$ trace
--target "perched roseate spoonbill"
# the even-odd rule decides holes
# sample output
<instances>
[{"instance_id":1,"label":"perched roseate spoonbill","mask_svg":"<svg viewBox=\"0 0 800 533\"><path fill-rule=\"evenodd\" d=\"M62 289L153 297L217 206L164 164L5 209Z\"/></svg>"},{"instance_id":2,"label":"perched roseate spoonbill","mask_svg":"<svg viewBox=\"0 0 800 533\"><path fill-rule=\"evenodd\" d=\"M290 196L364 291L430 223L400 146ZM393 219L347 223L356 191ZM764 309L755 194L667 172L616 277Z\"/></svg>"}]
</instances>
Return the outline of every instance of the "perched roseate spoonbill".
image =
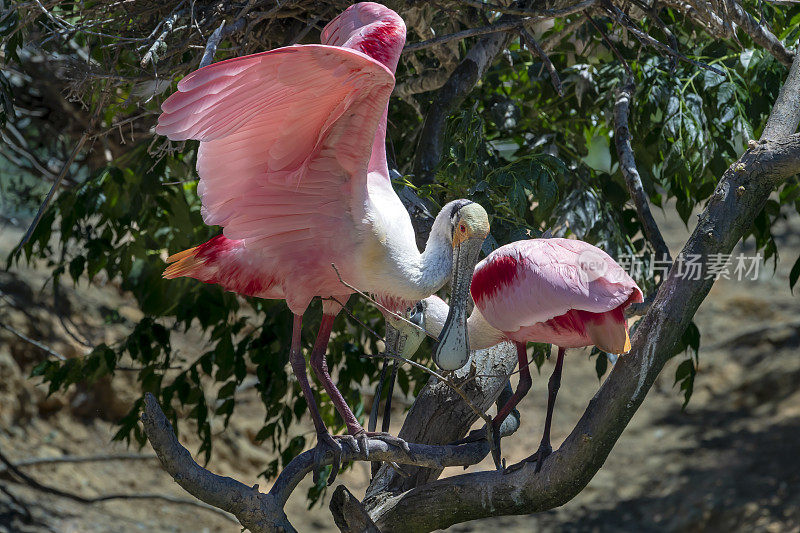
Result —
<instances>
[{"instance_id":1,"label":"perched roseate spoonbill","mask_svg":"<svg viewBox=\"0 0 800 533\"><path fill-rule=\"evenodd\" d=\"M548 403L543 437L538 452L508 470L517 469L527 462L537 461L537 473L544 459L551 453L550 430L554 404L560 384L565 349L595 345L606 352L620 354L630 350L630 341L624 311L629 304L642 301L642 293L632 278L607 254L598 248L583 241L559 238L518 241L496 249L476 266L471 283L471 292L475 306L466 323L470 349L486 348L503 341L516 343L520 376L518 388L492 420L493 453L496 465L500 468L499 429L503 421L530 389L531 382L526 349L527 342L549 343L558 346L556 365L548 385ZM425 329L437 336L451 314L446 303L436 296L430 296L416 305L416 313L421 313ZM479 429L464 441L475 440L486 433ZM411 336L417 342L421 342L421 337Z\"/></svg>"},{"instance_id":2,"label":"perched roseate spoonbill","mask_svg":"<svg viewBox=\"0 0 800 533\"><path fill-rule=\"evenodd\" d=\"M388 101L395 82L393 74L405 41L405 23L394 11L376 3L360 3L350 7L323 28L321 45L292 46L212 64L185 77L163 105L156 132L174 140L199 139L197 165L204 222L224 227L224 233L201 245L171 256L164 277L188 276L244 295L285 300L294 315L290 362L306 398L317 433L317 467L328 450L334 454L334 481L342 449L323 424L309 384L300 345L301 317L314 296L345 301L353 291L342 283L332 265L347 283L373 295L387 308L400 312L442 287L453 274L453 307L466 305L468 280L489 229L487 213L477 204L460 199L446 204L435 220L424 252L419 254L410 218L390 184L385 151ZM325 358L331 328L341 306L335 300L323 300L323 318L309 362L345 421L349 435L341 436L356 447L368 437L330 378ZM373 435L395 445L406 445L401 440L384 434ZM456 339L466 335L466 320L452 324L461 331ZM445 349L445 358L463 356Z\"/></svg>"}]
</instances>

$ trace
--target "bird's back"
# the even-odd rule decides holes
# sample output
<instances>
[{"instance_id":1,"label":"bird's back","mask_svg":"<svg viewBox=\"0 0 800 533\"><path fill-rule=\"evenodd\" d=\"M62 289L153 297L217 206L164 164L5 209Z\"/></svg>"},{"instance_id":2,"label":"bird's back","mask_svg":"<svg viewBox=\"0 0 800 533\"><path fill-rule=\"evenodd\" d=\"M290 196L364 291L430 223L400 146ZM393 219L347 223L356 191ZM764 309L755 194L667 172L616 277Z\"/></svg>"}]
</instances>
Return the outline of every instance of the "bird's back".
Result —
<instances>
[{"instance_id":1,"label":"bird's back","mask_svg":"<svg viewBox=\"0 0 800 533\"><path fill-rule=\"evenodd\" d=\"M585 242L568 239L553 238L519 241L499 248L493 252L476 267L471 288L473 299L488 323L506 334L510 339L553 343L563 347L574 347L595 344L608 351L620 352L626 350L627 332L623 311L628 304L642 300L642 293L630 276L605 252Z\"/></svg>"}]
</instances>

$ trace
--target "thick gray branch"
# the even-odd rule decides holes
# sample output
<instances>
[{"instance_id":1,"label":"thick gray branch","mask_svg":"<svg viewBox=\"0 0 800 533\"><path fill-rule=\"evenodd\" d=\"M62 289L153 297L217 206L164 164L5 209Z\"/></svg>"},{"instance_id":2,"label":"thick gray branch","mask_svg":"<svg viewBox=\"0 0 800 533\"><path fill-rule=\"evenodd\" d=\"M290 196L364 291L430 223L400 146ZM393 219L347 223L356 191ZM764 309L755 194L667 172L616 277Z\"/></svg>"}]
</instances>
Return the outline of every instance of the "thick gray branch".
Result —
<instances>
[{"instance_id":1,"label":"thick gray branch","mask_svg":"<svg viewBox=\"0 0 800 533\"><path fill-rule=\"evenodd\" d=\"M800 123L800 80L800 53L797 53L794 59L786 82L780 92L772 112L762 133L761 140L777 140L786 135L785 131L792 133L796 132Z\"/></svg>"},{"instance_id":2,"label":"thick gray branch","mask_svg":"<svg viewBox=\"0 0 800 533\"><path fill-rule=\"evenodd\" d=\"M280 531L295 532L274 495L261 493L256 486L250 487L231 478L217 475L199 466L192 458L190 453L179 443L169 422L163 413L154 397L148 393L145 397L145 409L141 416L145 432L163 467L183 489L204 502L234 514L243 526L255 533Z\"/></svg>"},{"instance_id":3,"label":"thick gray branch","mask_svg":"<svg viewBox=\"0 0 800 533\"><path fill-rule=\"evenodd\" d=\"M329 506L337 527L344 533L381 533L378 529L367 513L363 506L344 485L339 485L334 492Z\"/></svg>"},{"instance_id":4,"label":"thick gray branch","mask_svg":"<svg viewBox=\"0 0 800 533\"><path fill-rule=\"evenodd\" d=\"M729 2L731 9L727 12L731 17L751 38L754 42L767 50L777 59L787 67L791 65L795 54L786 49L779 39L766 27L760 23L737 2Z\"/></svg>"},{"instance_id":5,"label":"thick gray branch","mask_svg":"<svg viewBox=\"0 0 800 533\"><path fill-rule=\"evenodd\" d=\"M231 478L217 475L200 466L193 460L189 451L180 444L155 398L149 392L145 397L145 408L141 417L145 432L163 467L183 489L204 502L235 515L242 525L255 533L274 531L294 531L283 509L288 498L299 483L314 468L314 450L309 450L294 458L283 470L267 494L260 492L258 486L250 487ZM409 443L410 453L381 441L370 438L367 442L367 452L343 446L342 462L374 460L414 465L439 472L447 466L467 466L480 462L490 451L488 442L484 441L459 445L435 446L423 444ZM507 373L497 378L507 381ZM329 455L324 462L328 464L333 460ZM509 365L500 365L501 370Z\"/></svg>"},{"instance_id":6,"label":"thick gray branch","mask_svg":"<svg viewBox=\"0 0 800 533\"><path fill-rule=\"evenodd\" d=\"M454 391L435 378L431 378L416 399L398 436L410 442L417 442L429 444L443 444L461 439L473 425L478 417ZM508 378L517 363L516 351L512 344L503 343L494 347L474 352L470 364L457 371L454 378L457 383L463 383L462 389L473 404L484 413L499 396L508 382ZM367 491L366 505L372 512L386 497L435 480L441 474L442 468L403 468L402 475L389 465L384 465L375 477Z\"/></svg>"},{"instance_id":7,"label":"thick gray branch","mask_svg":"<svg viewBox=\"0 0 800 533\"><path fill-rule=\"evenodd\" d=\"M637 169L631 142L631 137L628 124L630 102L634 91L634 82L632 77L628 77L622 87L618 88L614 112L615 129L614 136L621 171L634 204L646 237L653 246L659 260L671 260L669 250L651 213L647 195L643 188L642 181Z\"/></svg>"}]
</instances>

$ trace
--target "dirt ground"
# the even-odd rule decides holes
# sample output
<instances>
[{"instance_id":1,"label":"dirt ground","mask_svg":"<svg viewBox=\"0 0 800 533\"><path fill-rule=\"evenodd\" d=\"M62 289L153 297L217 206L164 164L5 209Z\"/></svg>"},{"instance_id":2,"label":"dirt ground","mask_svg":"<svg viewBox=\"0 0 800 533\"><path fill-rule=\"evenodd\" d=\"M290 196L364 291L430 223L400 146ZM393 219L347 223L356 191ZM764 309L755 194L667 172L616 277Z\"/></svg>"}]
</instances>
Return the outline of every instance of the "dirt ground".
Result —
<instances>
[{"instance_id":1,"label":"dirt ground","mask_svg":"<svg viewBox=\"0 0 800 533\"><path fill-rule=\"evenodd\" d=\"M797 217L775 228L783 258L776 273L762 265L758 280L719 280L695 317L702 334L700 364L693 397L686 410L681 410L682 396L672 383L677 360L669 364L598 474L578 497L559 509L537 515L494 518L453 526L451 532L483 531L500 527L508 531L800 531L800 344L800 301L788 291L788 272L800 250L800 221ZM134 395L133 376L121 371L115 381L47 398L45 388L27 377L32 367L45 356L42 351L0 327L0 451L14 462L35 458L139 454L136 458L26 466L23 471L41 482L88 498L113 493L165 495L191 501L152 458L152 449L135 450L109 440L116 430L110 420L125 412ZM0 464L0 531L109 532L237 532L242 529L228 518L196 506L159 499L117 500L86 505L15 483ZM62 325L53 312L53 299L44 269L15 269L0 272L0 322L70 357L88 350L68 333L82 332L90 344L121 338L139 313L111 283L103 287L81 285L62 297L57 308L75 324ZM237 397L239 405L228 429L218 428L210 469L251 484L264 482L256 477L271 458L268 450L252 442L264 416L253 389ZM567 435L600 385L585 352L568 353L554 420L554 447ZM546 397L546 380L553 367L548 361L521 407L523 427L502 445L510 463L525 457L538 447ZM286 511L299 531L336 531L326 502L308 510L304 498L308 480L295 491ZM679 250L689 231L671 215L660 223L673 253ZM360 463L338 477L358 496L368 484L368 466ZM0 257L4 257L21 235L21 229L0 220ZM178 349L187 350L205 340L191 333ZM186 429L180 438L191 451L199 445ZM103 318L115 308L122 319L109 325ZM472 468L492 468L489 459Z\"/></svg>"}]
</instances>

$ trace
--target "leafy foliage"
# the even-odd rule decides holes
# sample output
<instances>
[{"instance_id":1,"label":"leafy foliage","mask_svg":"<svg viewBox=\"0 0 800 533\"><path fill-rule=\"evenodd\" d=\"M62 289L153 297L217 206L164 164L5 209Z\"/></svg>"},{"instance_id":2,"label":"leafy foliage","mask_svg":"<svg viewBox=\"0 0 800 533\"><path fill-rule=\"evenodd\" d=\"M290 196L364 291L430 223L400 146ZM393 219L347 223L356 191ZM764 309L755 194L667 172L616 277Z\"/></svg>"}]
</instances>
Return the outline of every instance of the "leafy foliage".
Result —
<instances>
[{"instance_id":1,"label":"leafy foliage","mask_svg":"<svg viewBox=\"0 0 800 533\"><path fill-rule=\"evenodd\" d=\"M203 242L221 230L202 225L194 167L197 143L163 147L149 132L159 105L176 80L196 66L202 47L187 37L185 49L160 49L156 61L145 69L140 62L151 41L144 39L176 5L147 5L141 14L108 13L98 25L77 29L100 3L61 2L51 11L68 29L62 29L40 11L11 8L1 11L0 129L6 136L13 128L28 141L29 155L47 159L69 151L80 133L82 110L62 120L63 108L52 109L53 82L90 107L109 86L113 95L101 110L102 140L112 157L80 157L69 173L72 186L64 189L41 221L31 241L9 258L9 263L44 259L50 263L54 285L110 280L132 295L145 316L118 345L99 345L87 356L62 362L45 360L33 371L54 391L117 372L122 365L136 368L141 391L156 393L177 430L191 418L202 440L200 451L208 458L212 446L210 419L220 417L225 424L236 411L237 392L248 374L257 376L265 423L256 437L280 453L262 474L270 478L309 442L290 431L307 409L297 383L289 378L287 362L292 317L281 302L245 299L193 280L162 280L165 256ZM635 255L652 265L652 253L630 202L612 144L614 89L626 75L625 65L578 13L555 22L540 38L555 40L550 55L563 81L564 95L558 96L541 61L514 41L447 125L445 152L434 182L416 191L439 206L452 198L469 197L488 209L493 237L486 248L541 235L575 236L602 247L618 260ZM696 30L677 12L664 7L663 17L685 55L720 68L725 75L660 57L617 32L610 19L596 18L636 78L630 125L639 170L652 205L664 207L672 201L685 223L710 195L719 176L761 129L787 69L740 34L741 43L719 40ZM378 351L374 338L347 315L337 318L328 360L348 403L360 413L364 403L357 385L376 383L378 363L361 355ZM394 98L390 105L389 153L408 181L422 119L413 106ZM760 214L746 240L777 261L778 248L770 228L790 210L800 211L800 182L789 179ZM239 41L222 41L217 58L277 46L294 38L291 21L281 19ZM42 175L30 161L0 152L0 186L36 205L41 194L27 182L8 179L8 174ZM697 370L700 332L692 324L675 352L691 351L674 376L688 402ZM793 44L800 33L800 7L760 5L776 36ZM136 422L141 398L121 421L116 438L144 442ZM402 82L436 59L426 51L402 60L397 75ZM173 348L174 336L192 328L203 333L196 353L180 353ZM397 382L404 393L417 393L427 377L416 369L401 368ZM224 3L196 2L197 17L209 35ZM352 299L349 311L375 330L381 321L379 313L359 299ZM322 313L317 301L304 318L304 346L310 346ZM324 419L333 429L342 427L326 395L318 397ZM636 275L645 294L654 290L647 268ZM608 370L607 354L595 353L598 378ZM642 20L643 29L659 35L661 26L648 16ZM532 351L539 367L550 347L537 344ZM426 92L413 100L424 112L433 96ZM453 21L441 13L433 21L441 29ZM789 278L793 287L800 275L799 257ZM307 42L319 40L312 30ZM460 44L462 55L471 43Z\"/></svg>"}]
</instances>

